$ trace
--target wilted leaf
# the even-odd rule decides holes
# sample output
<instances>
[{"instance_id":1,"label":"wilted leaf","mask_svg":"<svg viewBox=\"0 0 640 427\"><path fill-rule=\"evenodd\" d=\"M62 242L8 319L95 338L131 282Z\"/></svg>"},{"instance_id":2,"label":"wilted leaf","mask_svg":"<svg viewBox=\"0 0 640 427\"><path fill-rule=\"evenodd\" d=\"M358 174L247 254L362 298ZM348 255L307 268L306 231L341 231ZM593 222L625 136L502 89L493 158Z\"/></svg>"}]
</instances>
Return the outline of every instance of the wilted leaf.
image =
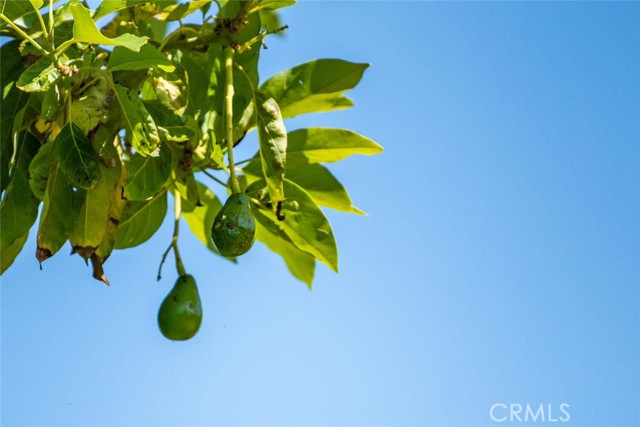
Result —
<instances>
[{"instance_id":1,"label":"wilted leaf","mask_svg":"<svg viewBox=\"0 0 640 427\"><path fill-rule=\"evenodd\" d=\"M36 258L41 262L54 255L66 242L72 230L80 208L87 192L83 190L75 190L67 180L61 168L55 161L48 179L44 200L44 204L40 219L38 230Z\"/></svg>"},{"instance_id":2,"label":"wilted leaf","mask_svg":"<svg viewBox=\"0 0 640 427\"><path fill-rule=\"evenodd\" d=\"M117 196L115 192L121 172L121 165L119 159L111 166L99 165L102 171L100 179L94 187L88 190L74 227L69 239L73 248L92 248L90 256L103 240L107 231L112 204ZM113 143L115 133L102 126L93 137L104 148L102 154L105 158L116 159L118 154ZM106 144L99 140L106 140Z\"/></svg>"},{"instance_id":3,"label":"wilted leaf","mask_svg":"<svg viewBox=\"0 0 640 427\"><path fill-rule=\"evenodd\" d=\"M256 119L260 149L260 153L263 172L274 207L285 198L283 183L285 173L287 142L286 130L282 119L278 105L272 98L268 98L256 91L255 98Z\"/></svg>"}]
</instances>

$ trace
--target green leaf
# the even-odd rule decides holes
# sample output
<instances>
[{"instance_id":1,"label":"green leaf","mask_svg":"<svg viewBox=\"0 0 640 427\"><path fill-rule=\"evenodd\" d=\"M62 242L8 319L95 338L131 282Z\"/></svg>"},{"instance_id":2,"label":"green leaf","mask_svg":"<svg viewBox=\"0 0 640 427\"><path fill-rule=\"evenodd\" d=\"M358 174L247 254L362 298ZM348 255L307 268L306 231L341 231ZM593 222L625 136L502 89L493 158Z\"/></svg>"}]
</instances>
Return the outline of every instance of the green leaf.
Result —
<instances>
[{"instance_id":1,"label":"green leaf","mask_svg":"<svg viewBox=\"0 0 640 427\"><path fill-rule=\"evenodd\" d=\"M49 88L60 76L59 72L48 57L43 57L27 68L22 74L18 80L17 87L26 92L43 92L49 89Z\"/></svg>"},{"instance_id":2,"label":"green leaf","mask_svg":"<svg viewBox=\"0 0 640 427\"><path fill-rule=\"evenodd\" d=\"M116 96L123 112L123 119L126 129L130 135L132 145L136 152L144 156L154 155L160 142L160 138L156 124L140 98L135 94L130 92L122 86L116 85Z\"/></svg>"},{"instance_id":3,"label":"green leaf","mask_svg":"<svg viewBox=\"0 0 640 427\"><path fill-rule=\"evenodd\" d=\"M172 5L167 7L161 12L155 15L156 19L167 21L175 21L180 20L201 8L202 7L209 4L213 0L197 0L176 5Z\"/></svg>"},{"instance_id":4,"label":"green leaf","mask_svg":"<svg viewBox=\"0 0 640 427\"><path fill-rule=\"evenodd\" d=\"M62 129L54 141L54 145L56 157L61 169L65 174L68 180L71 184L84 189L89 189L95 186L101 176L100 163L99 157L89 140L78 126L69 121Z\"/></svg>"},{"instance_id":5,"label":"green leaf","mask_svg":"<svg viewBox=\"0 0 640 427\"><path fill-rule=\"evenodd\" d=\"M273 10L281 8L290 6L296 3L296 0L260 0L257 2L257 6L263 9L269 10Z\"/></svg>"},{"instance_id":6,"label":"green leaf","mask_svg":"<svg viewBox=\"0 0 640 427\"><path fill-rule=\"evenodd\" d=\"M28 168L40 145L39 141L30 134L24 132L19 135L15 157L15 166L12 170L10 180L0 206L0 253L8 248L26 233L37 218L39 201L30 190L28 179Z\"/></svg>"},{"instance_id":7,"label":"green leaf","mask_svg":"<svg viewBox=\"0 0 640 427\"><path fill-rule=\"evenodd\" d=\"M175 68L167 58L167 57L151 45L147 44L140 48L140 52L134 52L128 48L120 47L115 47L111 54L106 68L112 72L120 70L136 70L157 67L169 72L174 70Z\"/></svg>"},{"instance_id":8,"label":"green leaf","mask_svg":"<svg viewBox=\"0 0 640 427\"><path fill-rule=\"evenodd\" d=\"M75 4L70 7L74 18L73 35L74 42L82 42L105 45L122 46L136 52L140 51L140 48L147 43L149 37L138 37L129 33L111 39L101 34L95 23L90 16L90 10L85 7L81 4Z\"/></svg>"},{"instance_id":9,"label":"green leaf","mask_svg":"<svg viewBox=\"0 0 640 427\"><path fill-rule=\"evenodd\" d=\"M321 210L310 195L303 188L285 178L284 183L284 189L286 197L279 212L283 220L279 220L273 211L264 209L260 212L288 236L292 243L301 250L307 252L324 263L336 272L338 271L338 259L336 243L333 233L328 221ZM252 197L259 200L263 198L261 189L265 187L266 183L262 180L254 183L246 190Z\"/></svg>"},{"instance_id":10,"label":"green leaf","mask_svg":"<svg viewBox=\"0 0 640 427\"><path fill-rule=\"evenodd\" d=\"M121 249L138 246L148 240L158 229L162 223L167 210L167 192L162 192L151 199L146 201L128 201L123 209L119 225L117 230L115 244L115 249Z\"/></svg>"},{"instance_id":11,"label":"green leaf","mask_svg":"<svg viewBox=\"0 0 640 427\"><path fill-rule=\"evenodd\" d=\"M25 15L34 12L32 5L28 1L5 0L0 0L0 13L4 14L10 21L15 21ZM4 22L1 23L5 26Z\"/></svg>"},{"instance_id":12,"label":"green leaf","mask_svg":"<svg viewBox=\"0 0 640 427\"><path fill-rule=\"evenodd\" d=\"M13 128L13 121L18 112L23 109L28 99L28 95L14 86L16 81L24 70L19 50L20 40L15 40L0 46L0 56L2 63L0 70L0 154L0 194L4 191L8 185L9 179L10 164L14 151L14 144L13 135L15 131Z\"/></svg>"},{"instance_id":13,"label":"green leaf","mask_svg":"<svg viewBox=\"0 0 640 427\"><path fill-rule=\"evenodd\" d=\"M319 164L313 164L297 161L295 162L289 162L287 169L287 178L300 186L311 195L318 205L327 207L345 212L353 213L364 215L365 213L353 206L350 196L342 185L331 173L327 168Z\"/></svg>"},{"instance_id":14,"label":"green leaf","mask_svg":"<svg viewBox=\"0 0 640 427\"><path fill-rule=\"evenodd\" d=\"M288 138L287 155L290 160L295 161L307 160L312 163L320 162L329 163L341 160L354 154L373 155L383 152L383 148L372 140L352 131L344 129L328 128L309 128L294 130L288 134Z\"/></svg>"},{"instance_id":15,"label":"green leaf","mask_svg":"<svg viewBox=\"0 0 640 427\"><path fill-rule=\"evenodd\" d=\"M124 9L128 7L143 3L146 3L150 0L103 0L98 7L94 15L93 19L96 20L111 13Z\"/></svg>"},{"instance_id":16,"label":"green leaf","mask_svg":"<svg viewBox=\"0 0 640 427\"><path fill-rule=\"evenodd\" d=\"M31 3L34 10L38 10L43 7L44 1L44 0L30 0Z\"/></svg>"},{"instance_id":17,"label":"green leaf","mask_svg":"<svg viewBox=\"0 0 640 427\"><path fill-rule=\"evenodd\" d=\"M256 220L256 239L264 243L269 249L282 257L291 273L297 278L311 287L315 271L315 260L314 256L297 248L283 231L278 228L278 226L265 217L261 210L252 206L252 211Z\"/></svg>"},{"instance_id":18,"label":"green leaf","mask_svg":"<svg viewBox=\"0 0 640 427\"><path fill-rule=\"evenodd\" d=\"M196 205L183 198L182 203L182 210L181 215L186 221L191 231L208 249L217 254L220 254L212 242L211 233L214 220L218 212L223 206L221 202L211 190L199 181L197 184L201 207Z\"/></svg>"},{"instance_id":19,"label":"green leaf","mask_svg":"<svg viewBox=\"0 0 640 427\"><path fill-rule=\"evenodd\" d=\"M369 64L353 63L337 59L320 59L303 64L282 72L268 79L259 89L267 95L274 98L280 107L283 118L289 118L305 113L326 111L347 108L353 105L351 101L342 95L343 92L356 86Z\"/></svg>"},{"instance_id":20,"label":"green leaf","mask_svg":"<svg viewBox=\"0 0 640 427\"><path fill-rule=\"evenodd\" d=\"M3 248L0 252L0 275L4 273L12 264L17 256L21 251L28 237L29 233L28 232L16 240L10 245L6 248Z\"/></svg>"},{"instance_id":21,"label":"green leaf","mask_svg":"<svg viewBox=\"0 0 640 427\"><path fill-rule=\"evenodd\" d=\"M283 184L286 163L287 135L278 105L272 98L268 98L259 92L255 93L255 107L257 128L260 148L260 152L262 167L270 196L275 209L276 205L283 200L285 196Z\"/></svg>"},{"instance_id":22,"label":"green leaf","mask_svg":"<svg viewBox=\"0 0 640 427\"><path fill-rule=\"evenodd\" d=\"M127 200L146 200L164 190L172 171L172 150L164 144L161 144L158 157L144 157L138 154L133 155L126 163L127 174L124 185L124 195Z\"/></svg>"},{"instance_id":23,"label":"green leaf","mask_svg":"<svg viewBox=\"0 0 640 427\"><path fill-rule=\"evenodd\" d=\"M176 169L174 184L176 189L182 198L188 201L193 204L200 205L198 186L194 174L192 170L185 171L180 168Z\"/></svg>"},{"instance_id":24,"label":"green leaf","mask_svg":"<svg viewBox=\"0 0 640 427\"><path fill-rule=\"evenodd\" d=\"M45 193L53 159L52 152L53 143L47 143L42 145L31 162L28 169L29 185L34 195L40 200L44 200Z\"/></svg>"},{"instance_id":25,"label":"green leaf","mask_svg":"<svg viewBox=\"0 0 640 427\"><path fill-rule=\"evenodd\" d=\"M115 192L121 173L121 165L120 161L114 161L114 166L107 167L103 164L100 165L102 171L101 177L95 186L88 191L72 232L69 238L72 247L86 259L90 257L103 240L107 232L111 208L116 198L121 196ZM118 154L113 143L115 134L102 126L93 137L95 141L104 142L102 155L111 159L118 159Z\"/></svg>"},{"instance_id":26,"label":"green leaf","mask_svg":"<svg viewBox=\"0 0 640 427\"><path fill-rule=\"evenodd\" d=\"M40 112L40 116L45 119L53 122L64 100L57 84L52 84L49 88L45 93L43 99Z\"/></svg>"},{"instance_id":27,"label":"green leaf","mask_svg":"<svg viewBox=\"0 0 640 427\"><path fill-rule=\"evenodd\" d=\"M86 194L85 190L75 190L68 181L62 169L58 164L54 163L47 182L47 188L45 194L43 207L38 228L36 257L41 262L54 255L66 242L73 228L78 212Z\"/></svg>"}]
</instances>

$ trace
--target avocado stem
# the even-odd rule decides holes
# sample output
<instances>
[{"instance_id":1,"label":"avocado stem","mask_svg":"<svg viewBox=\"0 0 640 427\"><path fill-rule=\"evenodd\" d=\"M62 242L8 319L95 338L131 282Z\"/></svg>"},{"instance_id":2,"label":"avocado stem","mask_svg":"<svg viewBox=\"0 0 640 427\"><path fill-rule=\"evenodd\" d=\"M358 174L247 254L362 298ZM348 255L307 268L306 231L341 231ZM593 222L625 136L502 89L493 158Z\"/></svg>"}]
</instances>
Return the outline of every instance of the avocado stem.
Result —
<instances>
[{"instance_id":1,"label":"avocado stem","mask_svg":"<svg viewBox=\"0 0 640 427\"><path fill-rule=\"evenodd\" d=\"M175 258L177 271L180 277L184 276L187 274L180 255L178 246L179 224L181 212L181 195L176 191L174 191L174 212L175 216L174 229L171 243L164 252L158 269L157 281L161 281L161 275L162 267L170 251L173 250Z\"/></svg>"},{"instance_id":2,"label":"avocado stem","mask_svg":"<svg viewBox=\"0 0 640 427\"><path fill-rule=\"evenodd\" d=\"M233 98L234 94L233 77L233 60L235 51L232 47L228 46L224 49L225 57L225 94L224 98L225 102L225 124L227 149L230 173L230 184L232 193L239 193L241 192L236 173L233 155Z\"/></svg>"},{"instance_id":3,"label":"avocado stem","mask_svg":"<svg viewBox=\"0 0 640 427\"><path fill-rule=\"evenodd\" d=\"M174 194L174 212L175 216L174 229L172 240L172 244L175 257L176 267L179 276L183 276L187 274L180 255L178 245L179 226L181 211L181 197L177 190Z\"/></svg>"}]
</instances>

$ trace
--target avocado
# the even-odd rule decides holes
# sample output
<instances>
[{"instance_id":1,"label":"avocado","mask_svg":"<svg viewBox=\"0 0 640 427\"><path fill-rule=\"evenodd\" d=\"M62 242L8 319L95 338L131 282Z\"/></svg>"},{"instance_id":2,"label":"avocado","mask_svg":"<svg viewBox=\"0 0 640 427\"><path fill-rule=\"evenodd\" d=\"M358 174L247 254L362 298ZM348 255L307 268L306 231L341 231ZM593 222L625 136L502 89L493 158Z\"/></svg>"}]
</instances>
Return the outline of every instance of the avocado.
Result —
<instances>
[{"instance_id":1,"label":"avocado","mask_svg":"<svg viewBox=\"0 0 640 427\"><path fill-rule=\"evenodd\" d=\"M247 252L252 247L255 236L255 221L250 211L249 198L245 193L233 193L228 199L215 218L212 228L212 239L219 252L224 256L229 257L239 256Z\"/></svg>"},{"instance_id":2,"label":"avocado","mask_svg":"<svg viewBox=\"0 0 640 427\"><path fill-rule=\"evenodd\" d=\"M158 312L158 325L163 335L167 338L173 340L187 340L193 337L199 329L202 319L202 310L201 303L196 283L193 276L188 274L183 276L179 277L171 291L163 301Z\"/></svg>"}]
</instances>

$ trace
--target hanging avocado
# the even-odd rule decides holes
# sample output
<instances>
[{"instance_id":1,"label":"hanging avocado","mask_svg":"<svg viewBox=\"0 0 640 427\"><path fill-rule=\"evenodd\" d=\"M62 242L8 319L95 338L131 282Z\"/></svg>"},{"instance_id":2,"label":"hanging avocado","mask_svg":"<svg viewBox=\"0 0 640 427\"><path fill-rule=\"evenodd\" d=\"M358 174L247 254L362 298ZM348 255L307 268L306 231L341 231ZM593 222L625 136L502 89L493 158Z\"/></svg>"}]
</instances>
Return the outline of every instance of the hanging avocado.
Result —
<instances>
[{"instance_id":1,"label":"hanging avocado","mask_svg":"<svg viewBox=\"0 0 640 427\"><path fill-rule=\"evenodd\" d=\"M199 329L202 319L202 307L195 280L192 276L187 274L179 277L171 291L163 301L160 307L158 315L158 322L160 330L165 337L172 340L187 340L193 337Z\"/></svg>"},{"instance_id":2,"label":"hanging avocado","mask_svg":"<svg viewBox=\"0 0 640 427\"><path fill-rule=\"evenodd\" d=\"M219 251L223 256L232 257L241 255L247 252L253 244L255 235L255 221L250 212L249 197L244 193L233 193L227 200L225 204L218 213L214 221L212 229L212 238L215 245Z\"/></svg>"}]
</instances>

